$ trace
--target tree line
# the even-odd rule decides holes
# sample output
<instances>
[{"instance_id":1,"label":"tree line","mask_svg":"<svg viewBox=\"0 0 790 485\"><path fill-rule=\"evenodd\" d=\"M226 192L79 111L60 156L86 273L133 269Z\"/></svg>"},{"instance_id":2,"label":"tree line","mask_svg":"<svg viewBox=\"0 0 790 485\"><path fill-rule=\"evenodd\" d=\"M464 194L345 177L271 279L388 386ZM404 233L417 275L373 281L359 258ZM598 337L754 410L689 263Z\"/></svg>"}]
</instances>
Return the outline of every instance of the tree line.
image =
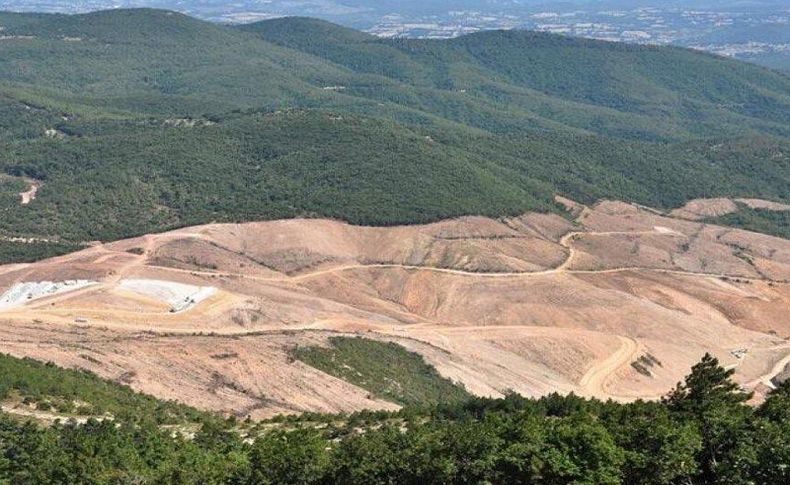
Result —
<instances>
[{"instance_id":1,"label":"tree line","mask_svg":"<svg viewBox=\"0 0 790 485\"><path fill-rule=\"evenodd\" d=\"M732 370L726 370L708 354L692 370L689 376L661 401L623 404L556 395L532 400L513 394L501 399L473 398L423 409L409 407L397 412L366 412L349 415L303 415L243 426L234 419L204 418L198 431L163 425L139 415L138 419L90 420L84 424L65 422L44 427L3 415L0 419L0 481L11 483L137 483L324 484L331 483L370 484L483 483L556 484L712 484L716 483L779 484L790 480L790 383L780 384L759 407L746 404L751 396L732 381Z\"/></svg>"}]
</instances>

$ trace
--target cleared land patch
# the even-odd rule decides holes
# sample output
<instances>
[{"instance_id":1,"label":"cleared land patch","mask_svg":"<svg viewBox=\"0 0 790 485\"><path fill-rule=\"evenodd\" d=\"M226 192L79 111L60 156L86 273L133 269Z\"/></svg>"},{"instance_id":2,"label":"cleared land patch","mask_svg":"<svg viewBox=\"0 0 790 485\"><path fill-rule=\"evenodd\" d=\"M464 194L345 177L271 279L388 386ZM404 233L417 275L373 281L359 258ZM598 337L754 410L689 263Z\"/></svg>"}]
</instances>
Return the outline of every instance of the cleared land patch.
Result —
<instances>
[{"instance_id":1,"label":"cleared land patch","mask_svg":"<svg viewBox=\"0 0 790 485\"><path fill-rule=\"evenodd\" d=\"M671 217L653 209L607 200L591 207L571 203L573 221L555 214L532 214L502 219L467 217L418 226L362 227L331 220L304 219L238 224L210 224L88 247L78 253L35 263L0 267L3 289L19 283L70 278L98 281L99 285L0 311L0 340L5 351L90 370L156 396L182 400L194 406L255 418L306 411L345 412L362 409L390 409L402 401L431 399L436 387L459 381L470 394L498 397L512 390L528 397L567 392L623 401L660 396L668 391L706 351L735 368L738 382L761 393L763 376L783 359L790 334L790 240ZM394 342L425 360L407 372L396 367L412 358L393 351L399 361L385 369L379 368L382 342ZM339 349L328 338L343 336L378 341L361 349ZM403 373L419 375L427 364L447 383L404 380ZM293 348L315 350L315 367L294 356ZM646 369L631 363L649 353L663 364ZM732 354L732 349L746 349L741 359Z\"/></svg>"},{"instance_id":2,"label":"cleared land patch","mask_svg":"<svg viewBox=\"0 0 790 485\"><path fill-rule=\"evenodd\" d=\"M768 200L748 198L729 199L725 198L716 198L712 199L697 199L689 201L685 205L670 212L671 216L685 219L740 228L785 238L790 238L790 205L783 203Z\"/></svg>"},{"instance_id":3,"label":"cleared land patch","mask_svg":"<svg viewBox=\"0 0 790 485\"><path fill-rule=\"evenodd\" d=\"M21 199L20 203L23 205L27 205L35 199L39 188L39 183L31 180L29 188L25 191L18 193Z\"/></svg>"}]
</instances>

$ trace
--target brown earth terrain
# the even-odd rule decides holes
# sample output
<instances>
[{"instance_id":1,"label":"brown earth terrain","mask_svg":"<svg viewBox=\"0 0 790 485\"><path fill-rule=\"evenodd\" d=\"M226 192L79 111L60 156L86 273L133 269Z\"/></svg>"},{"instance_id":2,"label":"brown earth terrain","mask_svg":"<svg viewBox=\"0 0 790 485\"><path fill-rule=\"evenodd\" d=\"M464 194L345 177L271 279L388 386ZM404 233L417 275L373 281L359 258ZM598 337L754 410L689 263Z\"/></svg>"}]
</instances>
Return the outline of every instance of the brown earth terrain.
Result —
<instances>
[{"instance_id":1,"label":"brown earth terrain","mask_svg":"<svg viewBox=\"0 0 790 485\"><path fill-rule=\"evenodd\" d=\"M214 410L259 418L281 413L397 408L364 390L292 359L294 346L326 345L328 336L346 334L396 342L424 356L438 371L478 395L500 396L511 389L532 397L555 391L622 400L659 397L667 392L708 351L735 370L738 381L761 394L772 387L790 361L790 240L711 225L620 202L604 201L589 208L561 198L574 220L555 215L531 214L497 220L480 217L465 217L426 225L384 228L360 227L329 220L292 220L239 224L212 224L105 244L35 264L0 265L0 351L86 369L154 395Z\"/></svg>"},{"instance_id":2,"label":"brown earth terrain","mask_svg":"<svg viewBox=\"0 0 790 485\"><path fill-rule=\"evenodd\" d=\"M774 211L786 211L790 210L790 205L760 199L740 198L736 199L722 198L714 198L710 199L695 199L690 201L683 206L674 210L670 214L670 216L692 220L700 220L718 217L739 211L738 204L742 204L752 209L760 209Z\"/></svg>"}]
</instances>

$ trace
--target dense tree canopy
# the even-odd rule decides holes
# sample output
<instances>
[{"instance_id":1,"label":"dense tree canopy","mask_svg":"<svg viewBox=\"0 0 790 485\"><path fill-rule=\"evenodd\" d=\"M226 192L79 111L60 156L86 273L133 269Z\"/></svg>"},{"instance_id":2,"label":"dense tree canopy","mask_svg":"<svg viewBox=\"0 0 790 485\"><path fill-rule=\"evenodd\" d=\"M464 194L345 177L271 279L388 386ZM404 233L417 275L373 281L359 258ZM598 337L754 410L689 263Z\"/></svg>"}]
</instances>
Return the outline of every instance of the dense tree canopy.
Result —
<instances>
[{"instance_id":1,"label":"dense tree canopy","mask_svg":"<svg viewBox=\"0 0 790 485\"><path fill-rule=\"evenodd\" d=\"M790 199L790 79L756 66L681 49L625 45L525 32L488 32L447 41L382 39L310 19L279 19L237 28L206 23L175 13L150 10L120 10L74 16L0 13L0 188L0 236L37 236L58 242L24 248L0 239L0 261L24 261L69 250L67 245L120 238L192 224L298 217L332 217L358 224L384 225L418 223L468 214L500 216L532 211L553 211L556 193L587 203L606 197L666 208L680 205L692 198L716 196L760 197L781 201ZM41 183L37 199L23 207L18 195L29 178ZM748 227L780 234L781 220L752 217Z\"/></svg>"},{"instance_id":2,"label":"dense tree canopy","mask_svg":"<svg viewBox=\"0 0 790 485\"><path fill-rule=\"evenodd\" d=\"M320 484L331 483L368 484L487 483L530 484L711 484L718 483L779 484L790 480L790 383L781 384L756 408L745 405L746 396L714 358L707 355L663 402L613 403L555 394L535 400L512 394L502 399L475 398L394 412L366 412L349 415L301 415L257 423L243 423L206 414L181 414L181 426L164 425L131 401L126 413L118 413L114 420L89 419L86 423L64 422L45 427L7 415L0 416L0 480L16 483L145 483ZM48 393L59 393L107 385L69 373L66 387L48 386ZM41 369L24 365L17 367L29 389L41 389ZM198 432L192 432L190 422L199 423ZM52 367L45 367L47 373L64 372Z\"/></svg>"}]
</instances>

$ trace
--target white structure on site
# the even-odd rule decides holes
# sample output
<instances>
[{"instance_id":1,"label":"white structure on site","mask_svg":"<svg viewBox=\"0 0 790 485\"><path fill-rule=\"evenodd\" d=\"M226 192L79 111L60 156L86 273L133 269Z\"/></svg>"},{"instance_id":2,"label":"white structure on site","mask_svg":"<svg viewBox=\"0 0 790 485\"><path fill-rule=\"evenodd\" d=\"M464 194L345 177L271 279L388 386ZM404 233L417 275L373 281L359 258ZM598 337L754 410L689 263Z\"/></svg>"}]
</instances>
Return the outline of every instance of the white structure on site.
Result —
<instances>
[{"instance_id":1,"label":"white structure on site","mask_svg":"<svg viewBox=\"0 0 790 485\"><path fill-rule=\"evenodd\" d=\"M162 280L148 279L122 279L119 284L119 288L136 293L165 302L171 307L171 312L180 312L185 311L198 304L216 293L217 289L214 287L204 287Z\"/></svg>"},{"instance_id":2,"label":"white structure on site","mask_svg":"<svg viewBox=\"0 0 790 485\"><path fill-rule=\"evenodd\" d=\"M25 282L17 283L3 293L0 297L0 310L7 309L23 305L28 302L42 298L79 289L96 284L96 281L88 280L68 280L59 282L44 281L40 282Z\"/></svg>"}]
</instances>

